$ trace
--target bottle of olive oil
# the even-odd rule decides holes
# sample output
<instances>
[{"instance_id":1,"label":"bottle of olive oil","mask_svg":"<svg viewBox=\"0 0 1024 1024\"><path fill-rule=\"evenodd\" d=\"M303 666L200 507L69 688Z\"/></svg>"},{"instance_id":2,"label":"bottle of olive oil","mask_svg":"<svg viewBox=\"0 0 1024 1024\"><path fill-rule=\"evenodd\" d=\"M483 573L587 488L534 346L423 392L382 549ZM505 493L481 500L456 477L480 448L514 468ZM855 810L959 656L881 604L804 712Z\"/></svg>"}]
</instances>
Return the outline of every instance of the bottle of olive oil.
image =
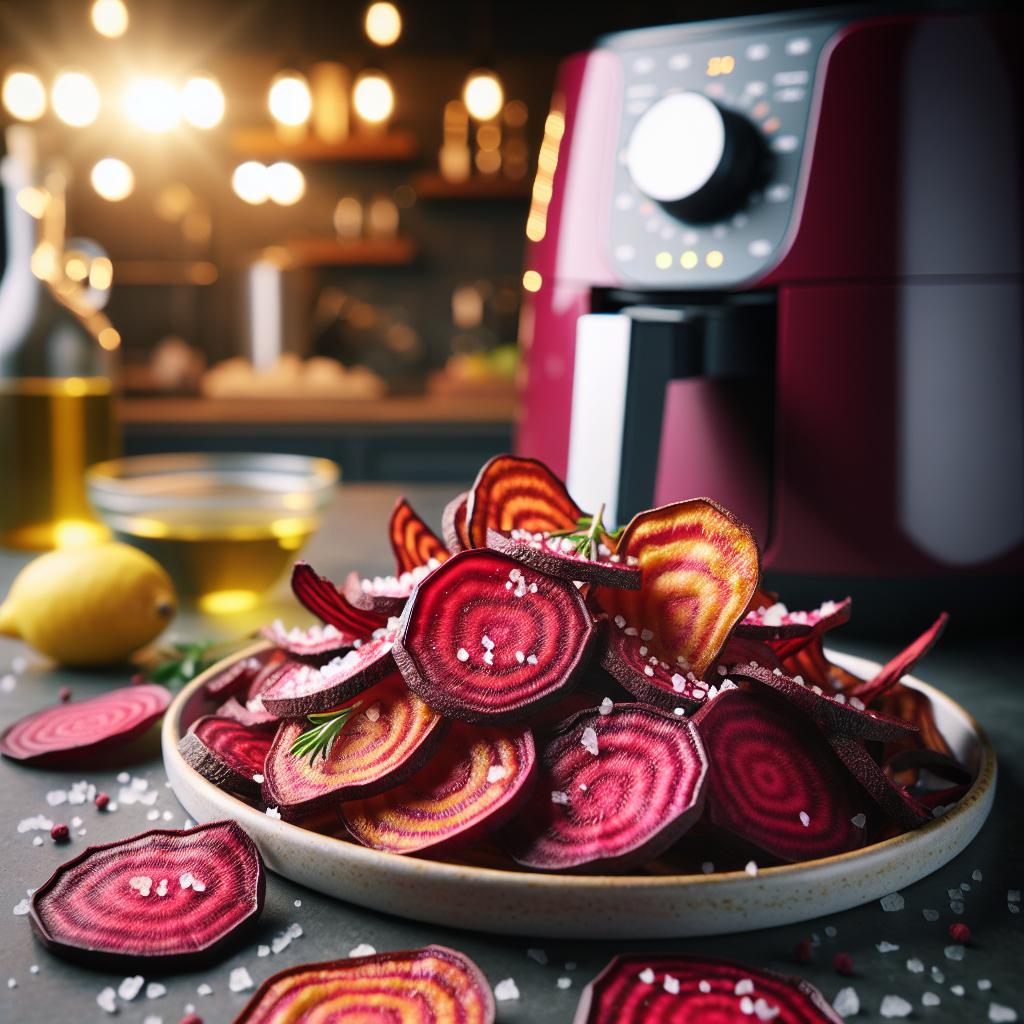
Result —
<instances>
[{"instance_id":1,"label":"bottle of olive oil","mask_svg":"<svg viewBox=\"0 0 1024 1024\"><path fill-rule=\"evenodd\" d=\"M89 266L74 267L65 257L65 174L57 167L42 171L32 128L14 125L5 132L6 152L0 164L4 251L3 272L0 281L0 546L41 549L77 544L104 537L106 531L94 517L86 499L84 473L89 465L118 455L120 446L112 382L112 353L121 339L88 297ZM97 270L109 280L108 262Z\"/></svg>"}]
</instances>

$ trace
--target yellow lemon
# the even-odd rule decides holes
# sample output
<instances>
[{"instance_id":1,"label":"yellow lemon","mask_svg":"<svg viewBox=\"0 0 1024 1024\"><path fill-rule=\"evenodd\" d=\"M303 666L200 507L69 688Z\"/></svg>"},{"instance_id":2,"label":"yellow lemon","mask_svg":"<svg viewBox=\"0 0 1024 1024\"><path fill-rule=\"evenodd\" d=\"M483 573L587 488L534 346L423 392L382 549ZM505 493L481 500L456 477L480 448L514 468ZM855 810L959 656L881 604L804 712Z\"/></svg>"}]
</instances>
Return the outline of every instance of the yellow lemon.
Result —
<instances>
[{"instance_id":1,"label":"yellow lemon","mask_svg":"<svg viewBox=\"0 0 1024 1024\"><path fill-rule=\"evenodd\" d=\"M176 595L171 580L161 566L145 553L125 544L111 542L92 546L55 550L33 560L16 576L5 601L0 607L0 633L20 638L37 650L65 665L90 666L117 663L158 636L176 612Z\"/></svg>"}]
</instances>

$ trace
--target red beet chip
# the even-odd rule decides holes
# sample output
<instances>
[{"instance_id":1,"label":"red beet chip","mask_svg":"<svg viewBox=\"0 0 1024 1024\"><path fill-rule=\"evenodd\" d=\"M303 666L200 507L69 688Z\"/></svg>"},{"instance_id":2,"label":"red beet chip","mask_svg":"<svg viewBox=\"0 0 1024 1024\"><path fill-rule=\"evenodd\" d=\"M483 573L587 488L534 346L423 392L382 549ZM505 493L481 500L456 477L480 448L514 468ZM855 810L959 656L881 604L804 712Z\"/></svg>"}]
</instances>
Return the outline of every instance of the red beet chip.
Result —
<instances>
[{"instance_id":1,"label":"red beet chip","mask_svg":"<svg viewBox=\"0 0 1024 1024\"><path fill-rule=\"evenodd\" d=\"M849 620L853 601L849 597L840 602L828 601L816 609L791 611L778 604L751 609L736 626L735 635L769 641L775 641L807 637L817 630L822 631L834 628Z\"/></svg>"},{"instance_id":2,"label":"red beet chip","mask_svg":"<svg viewBox=\"0 0 1024 1024\"><path fill-rule=\"evenodd\" d=\"M641 590L631 591L602 587L594 591L597 602L617 625L650 633L651 654L684 673L691 670L700 679L711 669L737 622L743 617L760 578L760 555L752 532L718 504L702 498L665 506L640 513L626 526L615 551L628 565L631 558L637 559L643 579Z\"/></svg>"},{"instance_id":3,"label":"red beet chip","mask_svg":"<svg viewBox=\"0 0 1024 1024\"><path fill-rule=\"evenodd\" d=\"M347 576L343 591L346 598L355 608L390 617L400 614L418 579L410 572L403 573L400 577L387 577L367 578L361 577L358 573L352 572ZM426 571L422 566L417 571L417 577L422 578Z\"/></svg>"},{"instance_id":4,"label":"red beet chip","mask_svg":"<svg viewBox=\"0 0 1024 1024\"><path fill-rule=\"evenodd\" d=\"M293 658L315 659L343 652L362 640L368 634L358 633L341 630L330 624L313 626L306 629L295 627L289 630L278 620L268 626L261 627L261 635Z\"/></svg>"},{"instance_id":5,"label":"red beet chip","mask_svg":"<svg viewBox=\"0 0 1024 1024\"><path fill-rule=\"evenodd\" d=\"M373 1020L429 1024L492 1024L495 1016L494 998L484 976L470 958L445 947L433 945L418 950L384 953L288 968L275 974L263 982L235 1020L235 1024L282 1024L315 1018L319 1020Z\"/></svg>"},{"instance_id":6,"label":"red beet chip","mask_svg":"<svg viewBox=\"0 0 1024 1024\"><path fill-rule=\"evenodd\" d=\"M387 624L385 616L355 608L330 580L317 574L308 563L301 561L294 565L291 584L294 595L305 608L324 622L350 637L367 637L375 630Z\"/></svg>"},{"instance_id":7,"label":"red beet chip","mask_svg":"<svg viewBox=\"0 0 1024 1024\"><path fill-rule=\"evenodd\" d=\"M52 840L57 843L65 843L69 841L70 837L70 833L69 826L64 823L58 823L53 825L50 831L50 835Z\"/></svg>"},{"instance_id":8,"label":"red beet chip","mask_svg":"<svg viewBox=\"0 0 1024 1024\"><path fill-rule=\"evenodd\" d=\"M186 761L203 776L220 788L252 800L260 795L260 784L253 777L264 772L264 766L273 738L273 732L264 727L249 727L229 718L210 715L196 720L178 743L178 750Z\"/></svg>"},{"instance_id":9,"label":"red beet chip","mask_svg":"<svg viewBox=\"0 0 1024 1024\"><path fill-rule=\"evenodd\" d=\"M397 576L427 565L432 561L440 562L449 557L448 549L410 505L403 496L396 503L389 519L388 532L396 562Z\"/></svg>"},{"instance_id":10,"label":"red beet chip","mask_svg":"<svg viewBox=\"0 0 1024 1024\"><path fill-rule=\"evenodd\" d=\"M820 992L808 982L729 961L694 956L629 954L617 956L582 992L573 1024L695 1024L703 1021L718 1024L748 1024L752 1021L773 1019L786 1024L840 1024L841 1020Z\"/></svg>"},{"instance_id":11,"label":"red beet chip","mask_svg":"<svg viewBox=\"0 0 1024 1024\"><path fill-rule=\"evenodd\" d=\"M828 741L843 763L864 789L888 816L907 829L917 828L933 818L930 810L899 784L890 779L874 760L863 743L850 737L832 736Z\"/></svg>"},{"instance_id":12,"label":"red beet chip","mask_svg":"<svg viewBox=\"0 0 1024 1024\"><path fill-rule=\"evenodd\" d=\"M235 698L230 698L216 709L216 716L224 718L228 718L248 728L276 728L280 721L279 716L273 714L262 708L262 698L257 698L254 702L254 706L243 705Z\"/></svg>"},{"instance_id":13,"label":"red beet chip","mask_svg":"<svg viewBox=\"0 0 1024 1024\"><path fill-rule=\"evenodd\" d=\"M948 621L948 614L943 612L933 624L918 638L889 662L870 680L863 683L854 690L854 695L866 704L871 705L894 686L903 676L912 671L917 662L932 648L942 634Z\"/></svg>"},{"instance_id":14,"label":"red beet chip","mask_svg":"<svg viewBox=\"0 0 1024 1024\"><path fill-rule=\"evenodd\" d=\"M62 703L66 703L71 699L72 693L71 688L64 686L59 689L58 694L59 701Z\"/></svg>"},{"instance_id":15,"label":"red beet chip","mask_svg":"<svg viewBox=\"0 0 1024 1024\"><path fill-rule=\"evenodd\" d=\"M409 692L401 676L395 672L363 693L360 707L354 711L335 740L327 757L308 758L291 754L292 747L309 722L282 722L266 760L263 796L268 806L276 806L285 818L302 817L322 807L378 793L408 778L432 755L448 730L444 719Z\"/></svg>"},{"instance_id":16,"label":"red beet chip","mask_svg":"<svg viewBox=\"0 0 1024 1024\"><path fill-rule=\"evenodd\" d=\"M845 976L851 976L854 972L854 963L850 954L844 952L840 952L835 955L833 959L833 969L839 974Z\"/></svg>"},{"instance_id":17,"label":"red beet chip","mask_svg":"<svg viewBox=\"0 0 1024 1024\"><path fill-rule=\"evenodd\" d=\"M678 665L674 667L651 652L650 631L627 626L620 616L617 623L601 615L601 637L602 641L601 666L638 700L672 711L678 706L690 711L700 706L708 695L708 685L694 675L692 671L684 670Z\"/></svg>"},{"instance_id":18,"label":"red beet chip","mask_svg":"<svg viewBox=\"0 0 1024 1024\"><path fill-rule=\"evenodd\" d=\"M516 530L525 530L532 533L556 531L575 527L583 513L569 495L563 482L540 460L500 454L488 461L480 470L469 495L467 510L467 535L473 547L485 547L488 529L506 533Z\"/></svg>"},{"instance_id":19,"label":"red beet chip","mask_svg":"<svg viewBox=\"0 0 1024 1024\"><path fill-rule=\"evenodd\" d=\"M65 768L93 766L108 755L119 754L125 744L146 732L163 714L171 699L170 691L154 683L116 689L70 705L51 706L17 721L0 735L0 755L26 764Z\"/></svg>"},{"instance_id":20,"label":"red beet chip","mask_svg":"<svg viewBox=\"0 0 1024 1024\"><path fill-rule=\"evenodd\" d=\"M509 533L487 530L487 547L507 555L533 568L564 579L636 590L642 584L639 568L625 565L617 555L605 549L605 554L598 548L593 558L588 552L579 553L570 539L545 533L536 533L525 530L514 530Z\"/></svg>"},{"instance_id":21,"label":"red beet chip","mask_svg":"<svg viewBox=\"0 0 1024 1024\"><path fill-rule=\"evenodd\" d=\"M444 509L442 519L442 534L447 548L453 554L468 549L472 547L467 531L467 515L469 492L462 492L450 501Z\"/></svg>"},{"instance_id":22,"label":"red beet chip","mask_svg":"<svg viewBox=\"0 0 1024 1024\"><path fill-rule=\"evenodd\" d=\"M805 939L800 941L795 945L793 955L797 963L802 964L810 963L813 957L813 947L810 940Z\"/></svg>"},{"instance_id":23,"label":"red beet chip","mask_svg":"<svg viewBox=\"0 0 1024 1024\"><path fill-rule=\"evenodd\" d=\"M105 792L99 792L95 797L94 802L95 806L101 811L106 809L109 805L110 799L109 795Z\"/></svg>"},{"instance_id":24,"label":"red beet chip","mask_svg":"<svg viewBox=\"0 0 1024 1024\"><path fill-rule=\"evenodd\" d=\"M536 757L532 734L529 729L509 727L478 727L456 724L443 749L405 783L369 799L350 801L342 805L342 818L350 834L365 846L394 853L409 854L429 850L434 854L467 845L496 830L519 810L534 780Z\"/></svg>"},{"instance_id":25,"label":"red beet chip","mask_svg":"<svg viewBox=\"0 0 1024 1024\"><path fill-rule=\"evenodd\" d=\"M697 821L702 811L708 760L692 723L643 704L615 704L609 714L586 710L567 719L543 751L541 772L532 798L505 835L505 846L516 861L534 869L554 871L582 867L616 870L643 863L662 853Z\"/></svg>"},{"instance_id":26,"label":"red beet chip","mask_svg":"<svg viewBox=\"0 0 1024 1024\"><path fill-rule=\"evenodd\" d=\"M303 663L293 662L284 664L270 680L260 696L264 709L283 718L294 718L327 711L348 700L394 670L395 664L392 652L395 636L394 631L378 630L373 637L346 654L319 667Z\"/></svg>"},{"instance_id":27,"label":"red beet chip","mask_svg":"<svg viewBox=\"0 0 1024 1024\"><path fill-rule=\"evenodd\" d=\"M950 937L954 942L965 945L971 942L972 936L970 928L965 924L961 922L951 923L948 932Z\"/></svg>"},{"instance_id":28,"label":"red beet chip","mask_svg":"<svg viewBox=\"0 0 1024 1024\"><path fill-rule=\"evenodd\" d=\"M795 862L833 855L862 847L865 835L850 820L862 810L863 797L818 730L802 716L771 694L733 689L720 694L692 717L704 745L711 765L707 789L707 814L713 823L783 860Z\"/></svg>"},{"instance_id":29,"label":"red beet chip","mask_svg":"<svg viewBox=\"0 0 1024 1024\"><path fill-rule=\"evenodd\" d=\"M185 830L157 829L103 846L92 846L62 866L32 895L30 920L38 938L50 951L95 966L112 969L185 969L216 959L229 943L255 924L262 910L265 887L264 866L254 843L235 822L216 822Z\"/></svg>"},{"instance_id":30,"label":"red beet chip","mask_svg":"<svg viewBox=\"0 0 1024 1024\"><path fill-rule=\"evenodd\" d=\"M772 690L805 714L811 717L830 733L872 740L885 740L896 739L914 730L914 725L866 707L858 698L847 698L845 694L829 692L797 678L790 677L781 672L750 663L745 665L734 665L729 670L731 676L753 681Z\"/></svg>"},{"instance_id":31,"label":"red beet chip","mask_svg":"<svg viewBox=\"0 0 1024 1024\"><path fill-rule=\"evenodd\" d=\"M468 722L495 724L519 720L570 690L587 661L595 633L592 617L575 585L537 572L503 555L485 549L462 552L443 563L420 584L407 607L394 647L394 658L411 689L439 713Z\"/></svg>"},{"instance_id":32,"label":"red beet chip","mask_svg":"<svg viewBox=\"0 0 1024 1024\"><path fill-rule=\"evenodd\" d=\"M800 676L809 684L818 686L828 692L842 691L849 695L862 680L829 660L825 653L821 636L812 635L804 647L781 658L774 648L784 648L788 642L772 643L772 660L755 655L737 661L754 661L765 667L773 668L777 667L790 677Z\"/></svg>"},{"instance_id":33,"label":"red beet chip","mask_svg":"<svg viewBox=\"0 0 1024 1024\"><path fill-rule=\"evenodd\" d=\"M264 662L258 657L251 657L237 660L208 680L203 687L206 697L212 700L224 700L244 694L262 668Z\"/></svg>"}]
</instances>

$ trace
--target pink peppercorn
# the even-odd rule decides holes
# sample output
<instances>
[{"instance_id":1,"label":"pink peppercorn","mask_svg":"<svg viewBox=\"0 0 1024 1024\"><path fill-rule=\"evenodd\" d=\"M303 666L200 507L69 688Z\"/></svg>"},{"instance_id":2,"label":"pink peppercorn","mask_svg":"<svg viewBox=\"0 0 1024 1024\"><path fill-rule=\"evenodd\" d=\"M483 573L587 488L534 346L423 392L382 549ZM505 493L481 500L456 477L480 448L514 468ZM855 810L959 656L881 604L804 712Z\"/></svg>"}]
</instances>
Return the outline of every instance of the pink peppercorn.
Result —
<instances>
[{"instance_id":1,"label":"pink peppercorn","mask_svg":"<svg viewBox=\"0 0 1024 1024\"><path fill-rule=\"evenodd\" d=\"M70 699L72 695L71 689L66 686L62 686L58 692L58 697L61 703L67 703Z\"/></svg>"},{"instance_id":2,"label":"pink peppercorn","mask_svg":"<svg viewBox=\"0 0 1024 1024\"><path fill-rule=\"evenodd\" d=\"M107 808L110 801L109 795L105 792L99 792L95 797L94 802L96 807L101 811Z\"/></svg>"},{"instance_id":3,"label":"pink peppercorn","mask_svg":"<svg viewBox=\"0 0 1024 1024\"><path fill-rule=\"evenodd\" d=\"M949 925L949 936L956 942L962 944L968 944L971 940L971 930L966 924L958 922Z\"/></svg>"},{"instance_id":4,"label":"pink peppercorn","mask_svg":"<svg viewBox=\"0 0 1024 1024\"><path fill-rule=\"evenodd\" d=\"M836 954L833 960L833 968L839 975L849 976L854 973L854 965L853 960L850 954L841 952Z\"/></svg>"},{"instance_id":5,"label":"pink peppercorn","mask_svg":"<svg viewBox=\"0 0 1024 1024\"><path fill-rule=\"evenodd\" d=\"M62 823L56 823L51 829L50 834L53 841L57 843L64 843L68 841L70 837L69 825Z\"/></svg>"},{"instance_id":6,"label":"pink peppercorn","mask_svg":"<svg viewBox=\"0 0 1024 1024\"><path fill-rule=\"evenodd\" d=\"M805 939L800 941L795 945L793 953L796 962L802 964L806 964L810 962L812 958L812 945L809 940Z\"/></svg>"}]
</instances>

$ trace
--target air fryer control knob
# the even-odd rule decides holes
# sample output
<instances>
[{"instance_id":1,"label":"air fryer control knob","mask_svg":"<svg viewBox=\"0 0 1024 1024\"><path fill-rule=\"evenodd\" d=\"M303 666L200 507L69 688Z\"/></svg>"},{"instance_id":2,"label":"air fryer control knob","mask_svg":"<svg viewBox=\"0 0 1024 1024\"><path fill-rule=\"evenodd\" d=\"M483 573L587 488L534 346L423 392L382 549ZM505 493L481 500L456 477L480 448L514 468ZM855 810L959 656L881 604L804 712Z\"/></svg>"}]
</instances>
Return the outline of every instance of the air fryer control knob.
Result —
<instances>
[{"instance_id":1,"label":"air fryer control knob","mask_svg":"<svg viewBox=\"0 0 1024 1024\"><path fill-rule=\"evenodd\" d=\"M626 163L634 183L646 195L662 204L682 220L698 223L716 219L742 207L748 194L758 185L767 169L767 153L757 130L744 116L724 108L698 92L682 92L665 96L646 110L635 125L627 146Z\"/></svg>"}]
</instances>

